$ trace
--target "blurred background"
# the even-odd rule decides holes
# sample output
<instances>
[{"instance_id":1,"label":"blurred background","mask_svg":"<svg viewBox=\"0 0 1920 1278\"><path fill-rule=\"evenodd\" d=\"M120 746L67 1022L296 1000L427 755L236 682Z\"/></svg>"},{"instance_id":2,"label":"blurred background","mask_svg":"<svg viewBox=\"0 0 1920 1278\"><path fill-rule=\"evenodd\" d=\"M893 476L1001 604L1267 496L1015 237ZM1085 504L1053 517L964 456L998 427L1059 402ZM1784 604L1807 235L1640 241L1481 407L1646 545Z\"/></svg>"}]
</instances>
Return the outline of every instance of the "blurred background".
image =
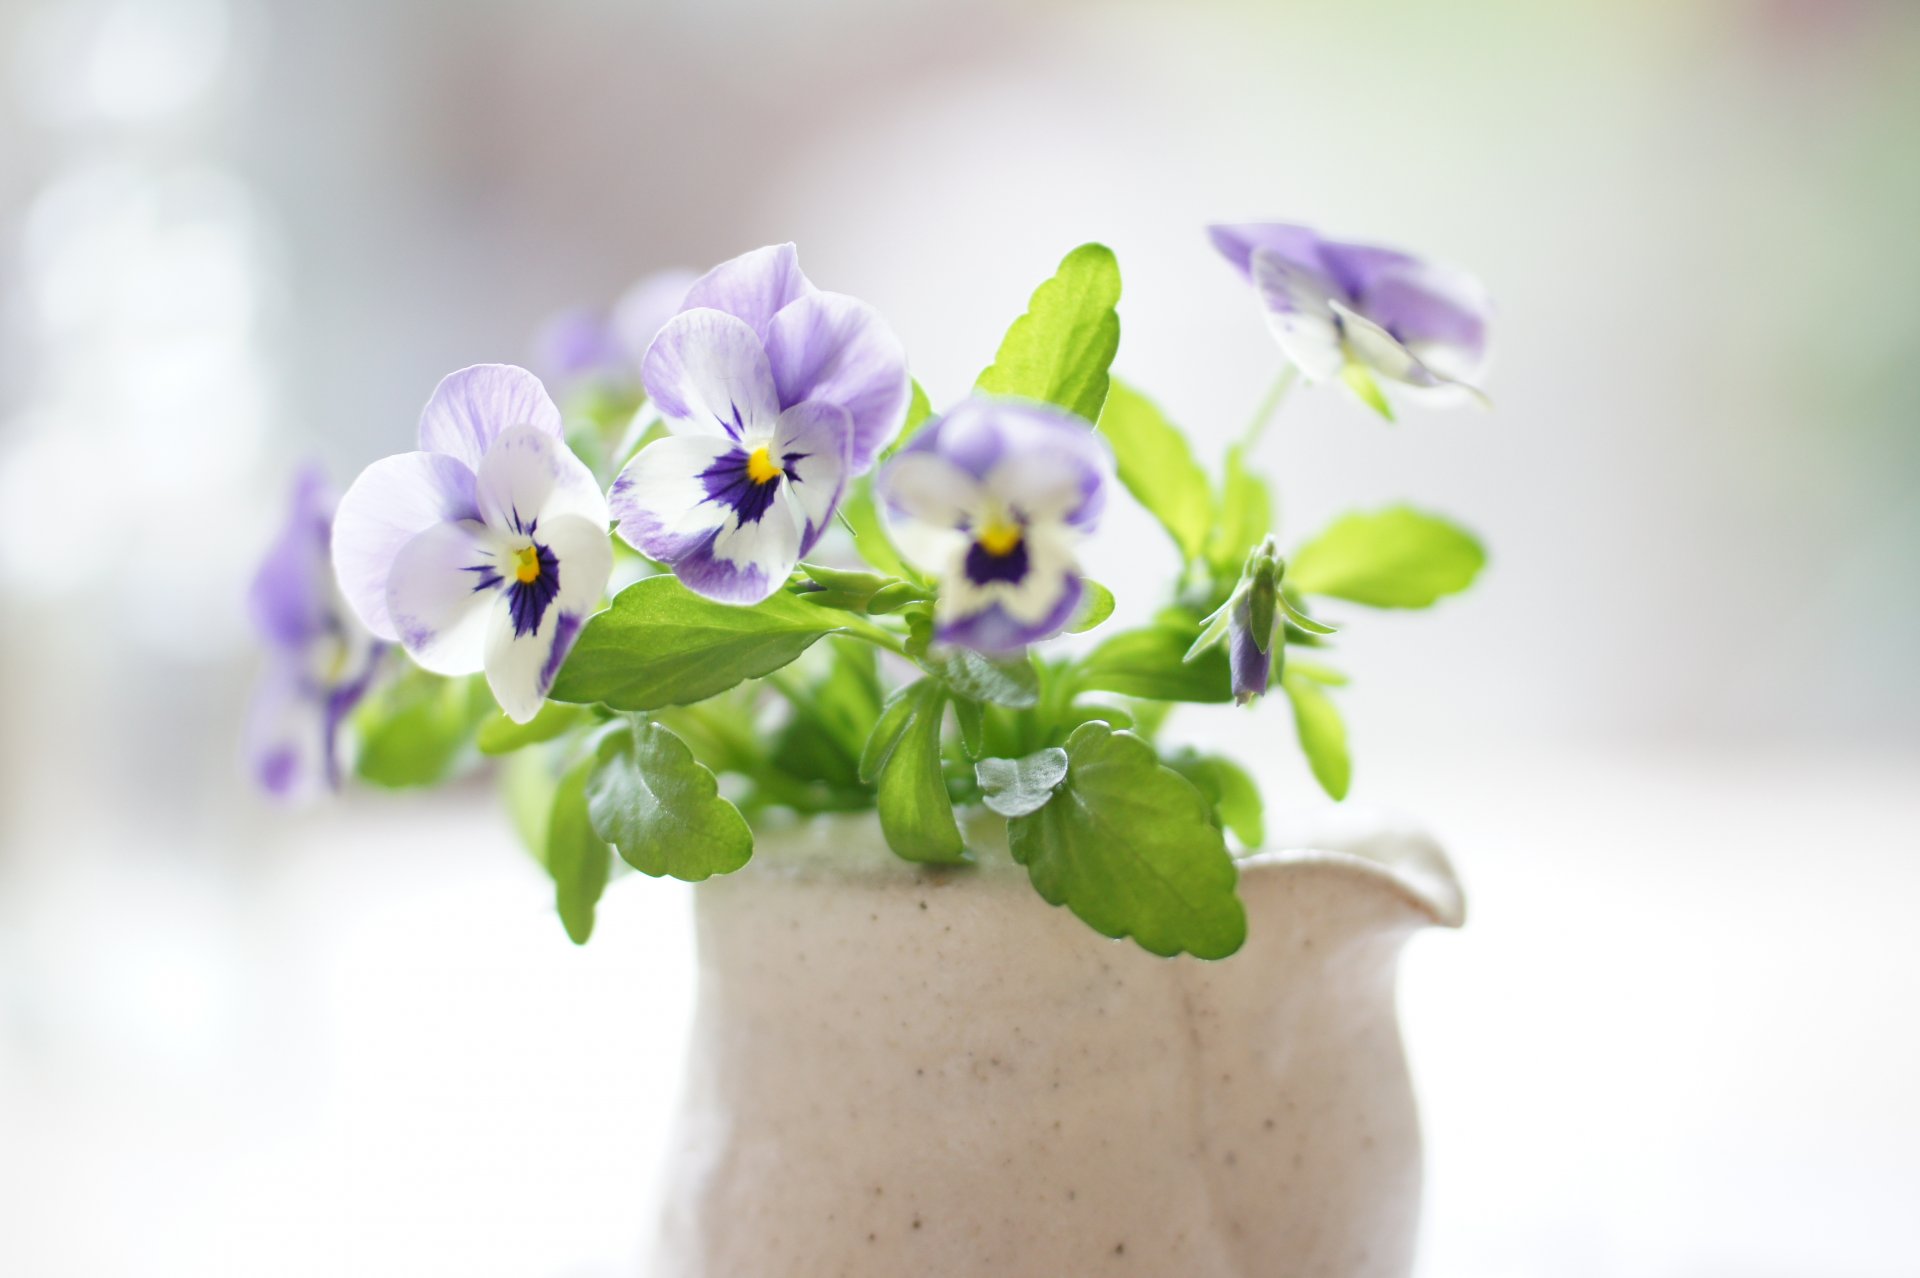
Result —
<instances>
[{"instance_id":1,"label":"blurred background","mask_svg":"<svg viewBox=\"0 0 1920 1278\"><path fill-rule=\"evenodd\" d=\"M1344 508L1407 498L1466 520L1493 551L1480 587L1431 613L1359 618L1345 635L1358 802L1415 812L1446 839L1469 887L1471 926L1412 944L1402 1001L1430 1138L1423 1278L1873 1278L1920 1273L1920 927L1920 378L1920 7L1903 0L1474 2L613 0L5 0L0 5L0 1234L6 1275L633 1274L692 996L686 889L629 876L614 884L592 945L576 951L552 917L550 887L481 786L276 810L248 790L236 742L257 661L241 598L301 459L320 458L343 486L368 460L409 446L418 408L441 374L474 361L527 361L542 317L569 304L605 305L637 277L792 238L816 282L872 301L894 322L936 404L964 392L1033 286L1079 241L1111 243L1126 276L1120 370L1216 454L1252 412L1280 359L1243 285L1205 244L1205 221L1280 218L1408 246L1477 271L1499 302L1492 413L1407 411L1389 428L1337 393L1296 393L1261 449L1295 539ZM1283 802L1314 802L1284 709L1177 719L1246 760ZM1089 555L1128 617L1144 616L1172 555L1131 507Z\"/></svg>"}]
</instances>

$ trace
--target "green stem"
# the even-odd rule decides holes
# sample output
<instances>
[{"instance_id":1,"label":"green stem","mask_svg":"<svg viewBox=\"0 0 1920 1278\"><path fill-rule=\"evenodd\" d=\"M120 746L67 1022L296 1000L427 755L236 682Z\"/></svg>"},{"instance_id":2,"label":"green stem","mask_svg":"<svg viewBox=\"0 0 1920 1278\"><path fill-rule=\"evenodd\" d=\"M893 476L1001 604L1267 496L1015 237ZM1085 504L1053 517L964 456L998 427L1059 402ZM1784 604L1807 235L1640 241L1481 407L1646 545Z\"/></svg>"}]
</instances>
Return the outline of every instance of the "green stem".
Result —
<instances>
[{"instance_id":1,"label":"green stem","mask_svg":"<svg viewBox=\"0 0 1920 1278\"><path fill-rule=\"evenodd\" d=\"M862 617L848 613L843 624L845 633L874 644L903 657L909 656L903 641L894 633Z\"/></svg>"},{"instance_id":2,"label":"green stem","mask_svg":"<svg viewBox=\"0 0 1920 1278\"><path fill-rule=\"evenodd\" d=\"M1297 378L1297 368L1289 361L1278 375L1243 433L1241 444L1243 450L1250 452L1258 441L1277 412Z\"/></svg>"}]
</instances>

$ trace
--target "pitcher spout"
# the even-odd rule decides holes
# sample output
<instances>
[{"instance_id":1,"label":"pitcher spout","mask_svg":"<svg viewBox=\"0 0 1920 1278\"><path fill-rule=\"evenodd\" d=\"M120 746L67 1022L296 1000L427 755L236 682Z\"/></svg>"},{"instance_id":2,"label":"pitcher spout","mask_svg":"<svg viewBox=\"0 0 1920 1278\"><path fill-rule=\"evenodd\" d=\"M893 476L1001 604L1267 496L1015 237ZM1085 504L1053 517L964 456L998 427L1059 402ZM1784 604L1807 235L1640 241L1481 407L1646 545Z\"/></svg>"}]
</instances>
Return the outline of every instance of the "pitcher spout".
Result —
<instances>
[{"instance_id":1,"label":"pitcher spout","mask_svg":"<svg viewBox=\"0 0 1920 1278\"><path fill-rule=\"evenodd\" d=\"M1421 826L1405 818L1349 804L1282 820L1273 830L1266 849L1248 854L1241 861L1242 872L1285 866L1318 866L1372 885L1392 897L1421 924L1449 928L1460 928L1465 920L1465 898L1455 870L1440 844Z\"/></svg>"}]
</instances>

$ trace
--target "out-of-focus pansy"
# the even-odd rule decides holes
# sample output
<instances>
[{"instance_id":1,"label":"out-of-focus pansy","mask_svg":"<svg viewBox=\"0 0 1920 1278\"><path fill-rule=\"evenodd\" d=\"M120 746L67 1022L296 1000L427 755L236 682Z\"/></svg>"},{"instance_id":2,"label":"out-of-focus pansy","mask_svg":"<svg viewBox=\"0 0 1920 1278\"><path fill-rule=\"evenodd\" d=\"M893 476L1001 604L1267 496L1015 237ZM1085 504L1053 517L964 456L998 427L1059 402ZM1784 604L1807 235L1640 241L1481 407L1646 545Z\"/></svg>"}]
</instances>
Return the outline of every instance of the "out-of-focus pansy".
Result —
<instances>
[{"instance_id":1,"label":"out-of-focus pansy","mask_svg":"<svg viewBox=\"0 0 1920 1278\"><path fill-rule=\"evenodd\" d=\"M266 664L249 712L246 735L247 764L257 785L276 798L300 798L340 785L341 724L374 683L383 647L352 618L336 587L328 555L336 496L318 467L307 467L296 476L285 524L255 573L248 600L252 622L266 650Z\"/></svg>"},{"instance_id":2,"label":"out-of-focus pansy","mask_svg":"<svg viewBox=\"0 0 1920 1278\"><path fill-rule=\"evenodd\" d=\"M365 469L339 504L332 542L332 559L344 596L370 632L401 643L420 666L436 673L461 676L483 670L504 712L521 723L535 716L587 616L601 598L612 569L606 500L593 476L563 441L560 414L537 377L512 365L477 365L449 375L437 387L419 419L419 450L382 459Z\"/></svg>"},{"instance_id":3,"label":"out-of-focus pansy","mask_svg":"<svg viewBox=\"0 0 1920 1278\"><path fill-rule=\"evenodd\" d=\"M900 427L911 390L903 348L873 308L850 297L819 290L802 273L792 244L751 251L714 269L691 286L681 311L663 326L641 365L645 390L673 433L646 446L621 470L609 497L622 539L670 568L692 590L719 601L754 603L777 591L827 526L850 478L863 472Z\"/></svg>"},{"instance_id":4,"label":"out-of-focus pansy","mask_svg":"<svg viewBox=\"0 0 1920 1278\"><path fill-rule=\"evenodd\" d=\"M1113 459L1105 442L1079 417L1040 403L975 395L923 428L880 471L876 483L896 543L909 560L940 579L934 639L988 654L1008 654L1060 632L1077 612L1084 588L1074 551L1077 542L1096 527L1113 476Z\"/></svg>"},{"instance_id":5,"label":"out-of-focus pansy","mask_svg":"<svg viewBox=\"0 0 1920 1278\"><path fill-rule=\"evenodd\" d=\"M1208 228L1213 245L1254 285L1282 351L1308 383L1340 378L1365 402L1390 419L1393 413L1378 383L1382 378L1436 402L1465 398L1485 400L1475 387L1487 368L1490 304L1479 282L1464 273L1394 249L1327 239L1306 227L1281 223L1219 224Z\"/></svg>"},{"instance_id":6,"label":"out-of-focus pansy","mask_svg":"<svg viewBox=\"0 0 1920 1278\"><path fill-rule=\"evenodd\" d=\"M609 308L582 306L568 308L550 317L535 337L535 361L544 376L560 386L593 385L638 393L643 354L666 321L678 312L697 276L691 271L677 269L658 272L636 282Z\"/></svg>"}]
</instances>

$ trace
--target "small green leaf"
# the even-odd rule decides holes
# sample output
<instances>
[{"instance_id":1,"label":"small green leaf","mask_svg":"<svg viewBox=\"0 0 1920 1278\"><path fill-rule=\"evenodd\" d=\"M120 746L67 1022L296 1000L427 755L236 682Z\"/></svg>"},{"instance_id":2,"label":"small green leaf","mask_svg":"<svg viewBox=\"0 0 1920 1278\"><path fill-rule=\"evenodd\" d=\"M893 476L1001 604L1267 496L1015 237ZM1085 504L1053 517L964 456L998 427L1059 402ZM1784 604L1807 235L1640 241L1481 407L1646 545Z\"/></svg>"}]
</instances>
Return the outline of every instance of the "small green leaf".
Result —
<instances>
[{"instance_id":1,"label":"small green leaf","mask_svg":"<svg viewBox=\"0 0 1920 1278\"><path fill-rule=\"evenodd\" d=\"M1390 423L1395 420L1391 406L1369 369L1358 361L1348 360L1341 369L1340 378L1362 402L1373 409L1383 418Z\"/></svg>"},{"instance_id":2,"label":"small green leaf","mask_svg":"<svg viewBox=\"0 0 1920 1278\"><path fill-rule=\"evenodd\" d=\"M356 764L357 775L372 784L392 788L426 786L445 779L470 757L470 747L477 727L495 711L495 704L483 677L448 678L413 669L369 700L354 717L360 743Z\"/></svg>"},{"instance_id":3,"label":"small green leaf","mask_svg":"<svg viewBox=\"0 0 1920 1278\"><path fill-rule=\"evenodd\" d=\"M1098 627L1110 617L1115 607L1115 597L1107 587L1089 578L1083 578L1084 596L1079 612L1067 628L1069 633L1083 633Z\"/></svg>"},{"instance_id":4,"label":"small green leaf","mask_svg":"<svg viewBox=\"0 0 1920 1278\"><path fill-rule=\"evenodd\" d=\"M956 822L943 774L940 739L948 688L936 678L923 678L896 691L888 702L862 756L860 778L877 786L877 807L882 830L892 851L908 861L935 863L965 861L966 847Z\"/></svg>"},{"instance_id":5,"label":"small green leaf","mask_svg":"<svg viewBox=\"0 0 1920 1278\"><path fill-rule=\"evenodd\" d=\"M1169 533L1186 561L1200 558L1214 524L1214 497L1209 479L1193 455L1185 437L1150 400L1119 380L1114 378L1097 427L1113 445L1119 478L1134 498L1153 515Z\"/></svg>"},{"instance_id":6,"label":"small green leaf","mask_svg":"<svg viewBox=\"0 0 1920 1278\"><path fill-rule=\"evenodd\" d=\"M1473 535L1445 518L1398 505L1374 512L1346 514L1298 550L1289 563L1285 584L1298 590L1382 608L1424 608L1471 585L1486 562L1485 550Z\"/></svg>"},{"instance_id":7,"label":"small green leaf","mask_svg":"<svg viewBox=\"0 0 1920 1278\"><path fill-rule=\"evenodd\" d=\"M1067 740L1068 773L1042 808L1008 822L1013 859L1027 867L1036 889L1050 904L1065 905L1102 935L1132 938L1145 949L1161 956L1186 951L1202 958L1220 958L1235 952L1246 939L1246 917L1235 891L1237 871L1206 799L1189 781L1159 762L1150 746L1132 733L1111 731L1104 723L1085 723Z\"/></svg>"},{"instance_id":8,"label":"small green leaf","mask_svg":"<svg viewBox=\"0 0 1920 1278\"><path fill-rule=\"evenodd\" d=\"M1039 675L1029 655L998 661L963 648L957 650L940 666L940 672L957 695L973 700L1018 708L1031 708L1039 700Z\"/></svg>"},{"instance_id":9,"label":"small green leaf","mask_svg":"<svg viewBox=\"0 0 1920 1278\"><path fill-rule=\"evenodd\" d=\"M1278 602L1288 621L1291 625L1313 636L1327 636L1337 633L1336 629L1319 622L1309 616L1289 598L1284 593L1278 597Z\"/></svg>"},{"instance_id":10,"label":"small green leaf","mask_svg":"<svg viewBox=\"0 0 1920 1278\"><path fill-rule=\"evenodd\" d=\"M1282 685L1291 702L1298 738L1314 776L1328 795L1337 801L1346 798L1351 782L1351 764L1344 725L1336 708L1318 682L1299 673L1297 665L1283 673Z\"/></svg>"},{"instance_id":11,"label":"small green leaf","mask_svg":"<svg viewBox=\"0 0 1920 1278\"><path fill-rule=\"evenodd\" d=\"M545 861L555 883L557 909L565 929L575 944L585 944L594 928L596 906L608 882L612 852L597 834L591 821L587 791L590 774L594 771L594 760L587 758L568 772L555 789L545 841Z\"/></svg>"},{"instance_id":12,"label":"small green leaf","mask_svg":"<svg viewBox=\"0 0 1920 1278\"><path fill-rule=\"evenodd\" d=\"M1108 369L1120 343L1120 324L1115 308L1122 290L1117 262L1111 250L1101 244L1085 244L1066 255L1055 274L1033 292L1027 311L1008 329L992 365L979 376L976 389L995 394L1020 396L1057 405L1094 422L1108 396Z\"/></svg>"},{"instance_id":13,"label":"small green leaf","mask_svg":"<svg viewBox=\"0 0 1920 1278\"><path fill-rule=\"evenodd\" d=\"M926 588L909 581L895 581L874 593L867 601L866 610L871 615L881 615L896 612L912 603L926 601L930 595Z\"/></svg>"},{"instance_id":14,"label":"small green leaf","mask_svg":"<svg viewBox=\"0 0 1920 1278\"><path fill-rule=\"evenodd\" d=\"M585 707L556 702L547 702L530 722L523 724L517 723L503 713L496 714L481 725L476 736L476 743L481 753L492 756L508 754L530 745L552 740L589 721L592 715Z\"/></svg>"},{"instance_id":15,"label":"small green leaf","mask_svg":"<svg viewBox=\"0 0 1920 1278\"><path fill-rule=\"evenodd\" d=\"M984 754L986 728L982 703L962 697L955 697L952 702L963 748L969 759L978 759Z\"/></svg>"},{"instance_id":16,"label":"small green leaf","mask_svg":"<svg viewBox=\"0 0 1920 1278\"><path fill-rule=\"evenodd\" d=\"M754 841L748 825L733 804L718 796L716 779L679 738L659 723L636 720L628 731L611 733L600 744L585 791L593 830L635 868L646 874L696 882L740 869L750 859Z\"/></svg>"},{"instance_id":17,"label":"small green leaf","mask_svg":"<svg viewBox=\"0 0 1920 1278\"><path fill-rule=\"evenodd\" d=\"M1196 636L1194 627L1161 621L1147 627L1119 632L1103 642L1083 659L1078 669L1081 687L1152 700L1221 703L1233 700L1228 656L1223 648L1215 646L1188 654Z\"/></svg>"},{"instance_id":18,"label":"small green leaf","mask_svg":"<svg viewBox=\"0 0 1920 1278\"><path fill-rule=\"evenodd\" d=\"M1018 759L990 758L980 760L976 767L976 777L983 793L983 803L992 811L1006 818L1024 817L1045 805L1067 773L1068 757L1064 749L1048 748Z\"/></svg>"},{"instance_id":19,"label":"small green leaf","mask_svg":"<svg viewBox=\"0 0 1920 1278\"><path fill-rule=\"evenodd\" d=\"M1183 749L1167 760L1167 764L1191 781L1211 802L1219 822L1247 848L1259 848L1265 841L1264 804L1257 784L1247 772L1232 761L1216 755L1205 755L1190 749Z\"/></svg>"},{"instance_id":20,"label":"small green leaf","mask_svg":"<svg viewBox=\"0 0 1920 1278\"><path fill-rule=\"evenodd\" d=\"M645 578L622 591L609 608L589 620L549 695L555 700L580 703L602 702L619 710L638 711L696 702L785 666L821 637L841 627L837 615L783 591L752 607L718 603L693 593L671 576Z\"/></svg>"},{"instance_id":21,"label":"small green leaf","mask_svg":"<svg viewBox=\"0 0 1920 1278\"><path fill-rule=\"evenodd\" d=\"M1218 574L1234 573L1241 567L1251 548L1272 530L1272 501L1266 482L1247 468L1243 446L1235 445L1227 450L1219 502L1219 518L1208 544L1208 560Z\"/></svg>"}]
</instances>

